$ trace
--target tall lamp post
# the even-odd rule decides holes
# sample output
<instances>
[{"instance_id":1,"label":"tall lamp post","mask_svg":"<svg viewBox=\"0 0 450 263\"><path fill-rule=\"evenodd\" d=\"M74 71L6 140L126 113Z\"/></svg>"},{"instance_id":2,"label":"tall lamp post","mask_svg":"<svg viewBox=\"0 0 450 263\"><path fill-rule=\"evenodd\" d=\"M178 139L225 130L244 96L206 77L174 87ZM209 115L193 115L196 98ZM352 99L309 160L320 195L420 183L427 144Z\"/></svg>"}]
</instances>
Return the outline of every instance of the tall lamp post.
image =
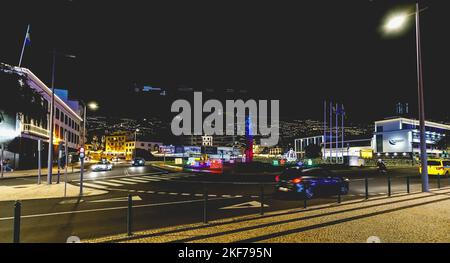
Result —
<instances>
[{"instance_id":1,"label":"tall lamp post","mask_svg":"<svg viewBox=\"0 0 450 263\"><path fill-rule=\"evenodd\" d=\"M137 134L140 130L139 129L135 129L135 134L134 143L134 147L133 158L136 158L137 156Z\"/></svg>"},{"instance_id":2,"label":"tall lamp post","mask_svg":"<svg viewBox=\"0 0 450 263\"><path fill-rule=\"evenodd\" d=\"M83 120L83 147L85 146L87 138L86 124L87 122L87 109L94 111L98 110L99 106L97 102L93 101L92 101L87 104L88 105L84 104L84 110L83 115L84 113Z\"/></svg>"},{"instance_id":3,"label":"tall lamp post","mask_svg":"<svg viewBox=\"0 0 450 263\"><path fill-rule=\"evenodd\" d=\"M404 28L407 21L410 16L415 15L416 43L416 50L417 68L418 90L419 121L420 123L420 150L422 173L421 171L422 187L422 192L429 192L429 184L428 177L426 144L425 131L425 121L424 98L423 84L422 63L421 43L420 30L420 14L419 3L417 0L415 8L415 12L411 13L406 12L397 14L389 18L387 22L384 27L384 31L387 33L395 33L400 31Z\"/></svg>"},{"instance_id":4,"label":"tall lamp post","mask_svg":"<svg viewBox=\"0 0 450 263\"><path fill-rule=\"evenodd\" d=\"M49 139L48 160L48 165L47 182L48 184L52 184L52 177L53 157L53 144L54 122L54 115L55 95L54 90L55 78L56 56L59 55L63 56L67 58L72 58L73 60L77 56L60 53L53 49L52 53L53 57L52 62L52 68L51 87L52 95L51 93L50 114L50 130Z\"/></svg>"}]
</instances>

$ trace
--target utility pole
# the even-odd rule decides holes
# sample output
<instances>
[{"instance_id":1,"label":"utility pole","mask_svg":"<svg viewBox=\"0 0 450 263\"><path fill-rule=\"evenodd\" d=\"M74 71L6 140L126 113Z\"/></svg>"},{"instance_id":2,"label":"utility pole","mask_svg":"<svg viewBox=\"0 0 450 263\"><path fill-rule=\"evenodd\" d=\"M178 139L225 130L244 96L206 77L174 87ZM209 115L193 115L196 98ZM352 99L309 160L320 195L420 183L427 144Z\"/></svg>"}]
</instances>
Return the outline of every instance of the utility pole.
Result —
<instances>
[{"instance_id":1,"label":"utility pole","mask_svg":"<svg viewBox=\"0 0 450 263\"><path fill-rule=\"evenodd\" d=\"M425 125L425 117L424 100L423 81L422 58L421 50L420 29L420 14L419 3L417 0L416 5L416 15L415 13L416 21L416 37L417 59L417 67L418 89L419 110L420 132L420 141L421 163L422 171L421 175L422 183L422 192L428 192L429 188L427 160L427 152L425 132L426 132Z\"/></svg>"},{"instance_id":2,"label":"utility pole","mask_svg":"<svg viewBox=\"0 0 450 263\"><path fill-rule=\"evenodd\" d=\"M51 83L51 87L52 95L51 93L50 114L50 130L49 138L48 159L48 165L47 182L48 184L52 184L52 176L53 154L53 143L54 121L54 98L55 94L54 93L55 71L56 53L56 52L54 48L52 54L53 54L52 71Z\"/></svg>"},{"instance_id":3,"label":"utility pole","mask_svg":"<svg viewBox=\"0 0 450 263\"><path fill-rule=\"evenodd\" d=\"M64 136L64 142L65 148L64 146L65 154L65 180L64 193L64 197L68 196L67 195L67 178L68 160L68 140L67 131L65 131Z\"/></svg>"}]
</instances>

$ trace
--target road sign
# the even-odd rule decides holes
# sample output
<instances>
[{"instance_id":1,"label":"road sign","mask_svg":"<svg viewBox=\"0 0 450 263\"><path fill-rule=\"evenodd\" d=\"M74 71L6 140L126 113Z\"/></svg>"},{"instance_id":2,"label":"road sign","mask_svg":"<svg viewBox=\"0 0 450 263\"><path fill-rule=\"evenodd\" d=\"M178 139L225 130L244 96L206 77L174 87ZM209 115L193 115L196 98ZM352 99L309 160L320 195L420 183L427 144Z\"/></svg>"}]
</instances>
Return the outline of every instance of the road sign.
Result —
<instances>
[{"instance_id":1,"label":"road sign","mask_svg":"<svg viewBox=\"0 0 450 263\"><path fill-rule=\"evenodd\" d=\"M247 202L239 204L228 206L220 208L220 209L224 210L225 209L236 209L253 208L259 208L261 207L261 203L257 201L249 201L251 202ZM268 205L264 204L264 207L268 207Z\"/></svg>"}]
</instances>

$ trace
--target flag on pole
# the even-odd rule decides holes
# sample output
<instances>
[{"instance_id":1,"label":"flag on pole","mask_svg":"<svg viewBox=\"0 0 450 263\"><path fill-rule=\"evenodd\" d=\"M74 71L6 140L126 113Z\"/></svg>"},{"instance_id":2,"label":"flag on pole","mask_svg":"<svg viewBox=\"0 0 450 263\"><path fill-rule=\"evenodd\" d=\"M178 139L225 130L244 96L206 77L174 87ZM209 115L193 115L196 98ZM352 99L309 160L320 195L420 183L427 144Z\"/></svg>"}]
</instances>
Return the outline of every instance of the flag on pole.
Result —
<instances>
[{"instance_id":1,"label":"flag on pole","mask_svg":"<svg viewBox=\"0 0 450 263\"><path fill-rule=\"evenodd\" d=\"M30 32L27 32L26 35L25 41L25 45L26 45L30 46L31 44Z\"/></svg>"},{"instance_id":2,"label":"flag on pole","mask_svg":"<svg viewBox=\"0 0 450 263\"><path fill-rule=\"evenodd\" d=\"M30 25L28 25L27 28L24 41L23 43L22 50L21 52L18 66L21 67L22 59L23 59L23 55L25 50L25 46L29 46L31 45L30 30Z\"/></svg>"}]
</instances>

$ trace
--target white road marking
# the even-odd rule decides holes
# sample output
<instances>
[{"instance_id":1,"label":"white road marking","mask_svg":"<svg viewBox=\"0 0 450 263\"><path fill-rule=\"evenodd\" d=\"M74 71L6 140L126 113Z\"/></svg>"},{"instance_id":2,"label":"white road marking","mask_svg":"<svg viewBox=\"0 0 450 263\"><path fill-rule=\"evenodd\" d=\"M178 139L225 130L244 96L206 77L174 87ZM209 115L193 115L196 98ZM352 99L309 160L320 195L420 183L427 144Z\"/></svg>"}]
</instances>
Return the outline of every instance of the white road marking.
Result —
<instances>
[{"instance_id":1,"label":"white road marking","mask_svg":"<svg viewBox=\"0 0 450 263\"><path fill-rule=\"evenodd\" d=\"M125 181L119 180L108 180L109 182L113 182L125 184L130 185L135 185L138 183Z\"/></svg>"},{"instance_id":2,"label":"white road marking","mask_svg":"<svg viewBox=\"0 0 450 263\"><path fill-rule=\"evenodd\" d=\"M160 181L158 179L143 177L135 177L140 180L151 181Z\"/></svg>"},{"instance_id":3,"label":"white road marking","mask_svg":"<svg viewBox=\"0 0 450 263\"><path fill-rule=\"evenodd\" d=\"M195 194L195 196L200 197L204 196L202 195L204 194Z\"/></svg>"},{"instance_id":4,"label":"white road marking","mask_svg":"<svg viewBox=\"0 0 450 263\"><path fill-rule=\"evenodd\" d=\"M83 182L83 185L89 187L98 188L107 189L108 187L101 185L94 184L90 183Z\"/></svg>"},{"instance_id":5,"label":"white road marking","mask_svg":"<svg viewBox=\"0 0 450 263\"><path fill-rule=\"evenodd\" d=\"M192 194L188 193L183 193L180 195L185 196L190 196Z\"/></svg>"},{"instance_id":6,"label":"white road marking","mask_svg":"<svg viewBox=\"0 0 450 263\"><path fill-rule=\"evenodd\" d=\"M123 184L114 183L105 181L95 181L95 184L99 184L103 185L112 186L118 187L119 186L123 186Z\"/></svg>"},{"instance_id":7,"label":"white road marking","mask_svg":"<svg viewBox=\"0 0 450 263\"><path fill-rule=\"evenodd\" d=\"M117 198L113 198L98 200L88 201L91 203L109 202L126 202L128 201L128 197L119 197ZM143 199L139 196L132 196L132 201L140 201Z\"/></svg>"},{"instance_id":8,"label":"white road marking","mask_svg":"<svg viewBox=\"0 0 450 263\"><path fill-rule=\"evenodd\" d=\"M147 183L148 181L141 180L129 178L122 178L124 179L120 179L123 180L133 182L143 183Z\"/></svg>"},{"instance_id":9,"label":"white road marking","mask_svg":"<svg viewBox=\"0 0 450 263\"><path fill-rule=\"evenodd\" d=\"M239 204L228 206L220 208L221 209L235 209L252 208L259 208L261 207L261 203L256 201L249 201L251 202L247 202ZM264 204L263 205L264 207L268 207L268 205Z\"/></svg>"},{"instance_id":10,"label":"white road marking","mask_svg":"<svg viewBox=\"0 0 450 263\"><path fill-rule=\"evenodd\" d=\"M28 215L22 215L21 218L37 218L42 217L53 216L73 214L96 212L108 211L121 210L128 209L128 206L123 206L119 207L101 208L96 209L92 209L72 211L59 212L49 213L38 214ZM202 200L196 199L198 200L192 200L180 201L161 203L150 204L134 205L133 208L155 207L160 206L180 204L190 203L203 202L203 200ZM2 217L4 218L0 218L0 221L12 220L14 218L12 217ZM215 198L210 200L223 200L223 198Z\"/></svg>"},{"instance_id":11,"label":"white road marking","mask_svg":"<svg viewBox=\"0 0 450 263\"><path fill-rule=\"evenodd\" d=\"M170 193L168 194L170 195L180 195L178 193L172 192Z\"/></svg>"}]
</instances>

